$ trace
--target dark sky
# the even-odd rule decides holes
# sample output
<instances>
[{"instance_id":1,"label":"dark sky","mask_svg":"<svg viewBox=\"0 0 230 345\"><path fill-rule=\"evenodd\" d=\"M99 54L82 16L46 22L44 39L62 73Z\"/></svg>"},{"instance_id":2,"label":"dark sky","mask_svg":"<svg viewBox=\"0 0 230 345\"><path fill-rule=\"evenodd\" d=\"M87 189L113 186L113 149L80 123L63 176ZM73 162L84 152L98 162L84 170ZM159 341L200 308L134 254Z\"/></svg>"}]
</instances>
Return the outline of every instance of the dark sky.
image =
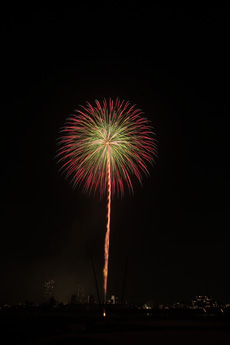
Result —
<instances>
[{"instance_id":1,"label":"dark sky","mask_svg":"<svg viewBox=\"0 0 230 345\"><path fill-rule=\"evenodd\" d=\"M33 8L25 10L18 8L11 9L2 16L2 30L4 59L2 66L4 89L2 107L3 133L1 178L2 202L0 266L0 303L15 303L27 300L42 301L44 279L52 278L56 279L55 296L59 301L67 302L79 284L84 286L87 294L97 294L89 255L94 258L101 294L103 284L102 275L106 218L106 200L83 194L80 188L73 189L60 173L54 157L59 130L68 115L79 105L110 97L125 99L141 108L152 122L159 142L159 157L154 168L150 168L150 178L143 178L143 188L135 181L134 197L126 192L123 199L114 198L112 202L111 238L108 294L121 295L126 259L128 263L125 297L130 302L143 303L150 299L158 303L188 302L197 294L209 294L223 302L230 302L229 205L230 184L229 165L229 67L228 41L229 18L225 8L210 7L164 8L130 2L126 5L116 2L110 6L99 3L93 7L85 4L75 8Z\"/></svg>"}]
</instances>

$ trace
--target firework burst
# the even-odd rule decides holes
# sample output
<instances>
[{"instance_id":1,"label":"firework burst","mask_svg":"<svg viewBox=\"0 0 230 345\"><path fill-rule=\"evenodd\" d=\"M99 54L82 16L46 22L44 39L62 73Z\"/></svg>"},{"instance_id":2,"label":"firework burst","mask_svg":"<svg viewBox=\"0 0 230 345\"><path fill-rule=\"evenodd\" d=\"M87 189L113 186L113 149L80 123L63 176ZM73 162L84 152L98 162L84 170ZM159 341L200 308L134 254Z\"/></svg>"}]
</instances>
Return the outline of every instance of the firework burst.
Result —
<instances>
[{"instance_id":1,"label":"firework burst","mask_svg":"<svg viewBox=\"0 0 230 345\"><path fill-rule=\"evenodd\" d=\"M108 196L107 217L107 229L105 239L104 290L104 299L106 302L108 269L110 224L111 198L114 193L123 195L124 191L124 185L126 184L129 190L133 191L132 178L134 175L141 182L142 174L148 174L147 163L152 164L157 153L156 142L153 135L154 134L148 120L143 116L143 112L134 106L130 106L129 102L121 101L117 98L114 103L110 98L108 103L105 99L102 104L97 100L94 107L89 103L83 106L67 119L60 138L59 143L60 147L57 155L61 164L61 170L66 173L66 177L71 177L74 187L78 184L82 185L84 190L89 192L98 190L102 197L106 191Z\"/></svg>"}]
</instances>

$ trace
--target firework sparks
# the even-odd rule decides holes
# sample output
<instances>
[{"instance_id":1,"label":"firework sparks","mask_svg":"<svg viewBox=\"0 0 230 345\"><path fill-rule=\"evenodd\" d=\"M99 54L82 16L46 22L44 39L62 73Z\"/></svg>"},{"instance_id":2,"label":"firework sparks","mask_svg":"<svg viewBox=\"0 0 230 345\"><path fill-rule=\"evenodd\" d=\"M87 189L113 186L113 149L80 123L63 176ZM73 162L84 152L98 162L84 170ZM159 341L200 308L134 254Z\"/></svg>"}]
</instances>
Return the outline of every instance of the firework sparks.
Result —
<instances>
[{"instance_id":1,"label":"firework sparks","mask_svg":"<svg viewBox=\"0 0 230 345\"><path fill-rule=\"evenodd\" d=\"M142 173L148 174L147 163L153 163L153 157L157 155L156 141L153 137L152 127L149 125L149 121L144 117L142 111L129 104L129 102L121 101L117 98L115 103L110 99L108 103L105 99L102 106L98 100L95 107L88 103L86 107L82 106L80 110L76 110L76 114L72 115L68 118L64 127L61 131L63 134L60 139L59 143L60 147L57 155L61 164L61 170L66 173L67 178L71 176L74 187L78 184L83 185L83 190L90 192L98 190L102 197L106 191L108 196L107 211L107 224L105 240L104 288L104 299L106 302L108 272L110 228L111 196L116 193L123 195L124 191L124 185L126 184L131 192L133 188L131 179L134 174L140 182Z\"/></svg>"}]
</instances>

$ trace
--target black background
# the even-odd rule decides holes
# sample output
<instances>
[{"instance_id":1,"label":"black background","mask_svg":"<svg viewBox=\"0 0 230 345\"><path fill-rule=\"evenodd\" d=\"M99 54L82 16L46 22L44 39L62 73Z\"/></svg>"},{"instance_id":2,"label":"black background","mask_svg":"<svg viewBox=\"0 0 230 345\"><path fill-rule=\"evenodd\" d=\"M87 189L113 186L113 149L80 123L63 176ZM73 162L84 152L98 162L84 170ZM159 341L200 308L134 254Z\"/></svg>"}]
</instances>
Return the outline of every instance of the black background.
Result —
<instances>
[{"instance_id":1,"label":"black background","mask_svg":"<svg viewBox=\"0 0 230 345\"><path fill-rule=\"evenodd\" d=\"M193 5L186 7L154 7L147 4L110 2L110 4L80 5L73 8L11 8L2 17L3 74L2 131L1 183L2 199L0 266L1 270L0 303L16 303L30 300L43 301L43 285L46 278L56 279L55 296L59 302L68 302L79 284L84 286L87 294L97 294L90 259L91 254L96 268L101 294L105 227L106 223L106 200L83 194L79 187L75 191L59 172L55 159L57 138L66 118L78 105L110 97L128 100L142 109L154 126L158 143L159 157L154 168L150 168L150 178L143 178L143 187L134 181L134 197L126 192L123 200L115 198L112 202L111 239L108 293L121 296L125 265L128 261L125 297L129 302L143 303L150 299L158 303L188 302L197 294L209 294L221 302L230 302L229 257L229 104L228 100L229 68L228 40L229 16L225 7L202 7Z\"/></svg>"}]
</instances>

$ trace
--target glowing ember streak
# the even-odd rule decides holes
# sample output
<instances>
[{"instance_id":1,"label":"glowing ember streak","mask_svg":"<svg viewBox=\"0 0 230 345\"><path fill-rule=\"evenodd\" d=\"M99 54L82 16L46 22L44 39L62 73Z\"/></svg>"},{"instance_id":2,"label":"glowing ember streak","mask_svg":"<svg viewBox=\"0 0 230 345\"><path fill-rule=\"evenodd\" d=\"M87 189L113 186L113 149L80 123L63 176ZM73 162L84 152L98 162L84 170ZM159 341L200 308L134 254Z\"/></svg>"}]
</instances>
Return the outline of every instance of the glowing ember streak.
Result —
<instances>
[{"instance_id":1,"label":"glowing ember streak","mask_svg":"<svg viewBox=\"0 0 230 345\"><path fill-rule=\"evenodd\" d=\"M107 226L105 240L104 286L104 299L106 304L108 272L110 227L111 198L114 193L123 195L124 191L124 181L131 192L133 188L131 180L132 175L136 176L140 183L142 182L141 173L148 175L147 164L153 162L153 156L157 154L156 140L153 137L153 132L148 120L142 116L143 112L133 106L129 106L129 102L121 101L117 98L114 103L110 98L108 104L105 99L102 106L98 100L95 107L88 103L86 108L82 106L82 110L76 110L77 114L71 115L67 120L65 126L61 131L63 134L60 138L57 157L59 157L58 162L62 163L61 170L66 173L67 177L72 176L72 180L74 187L78 184L83 184L84 191L99 190L101 196L108 192L107 215ZM104 308L103 316L107 315Z\"/></svg>"},{"instance_id":2,"label":"glowing ember streak","mask_svg":"<svg viewBox=\"0 0 230 345\"><path fill-rule=\"evenodd\" d=\"M107 213L107 229L105 239L105 254L104 273L104 300L106 304L107 288L108 270L109 254L109 250L110 230L110 224L111 204L111 171L109 147L108 145L107 152L107 164L108 184L108 194Z\"/></svg>"}]
</instances>

